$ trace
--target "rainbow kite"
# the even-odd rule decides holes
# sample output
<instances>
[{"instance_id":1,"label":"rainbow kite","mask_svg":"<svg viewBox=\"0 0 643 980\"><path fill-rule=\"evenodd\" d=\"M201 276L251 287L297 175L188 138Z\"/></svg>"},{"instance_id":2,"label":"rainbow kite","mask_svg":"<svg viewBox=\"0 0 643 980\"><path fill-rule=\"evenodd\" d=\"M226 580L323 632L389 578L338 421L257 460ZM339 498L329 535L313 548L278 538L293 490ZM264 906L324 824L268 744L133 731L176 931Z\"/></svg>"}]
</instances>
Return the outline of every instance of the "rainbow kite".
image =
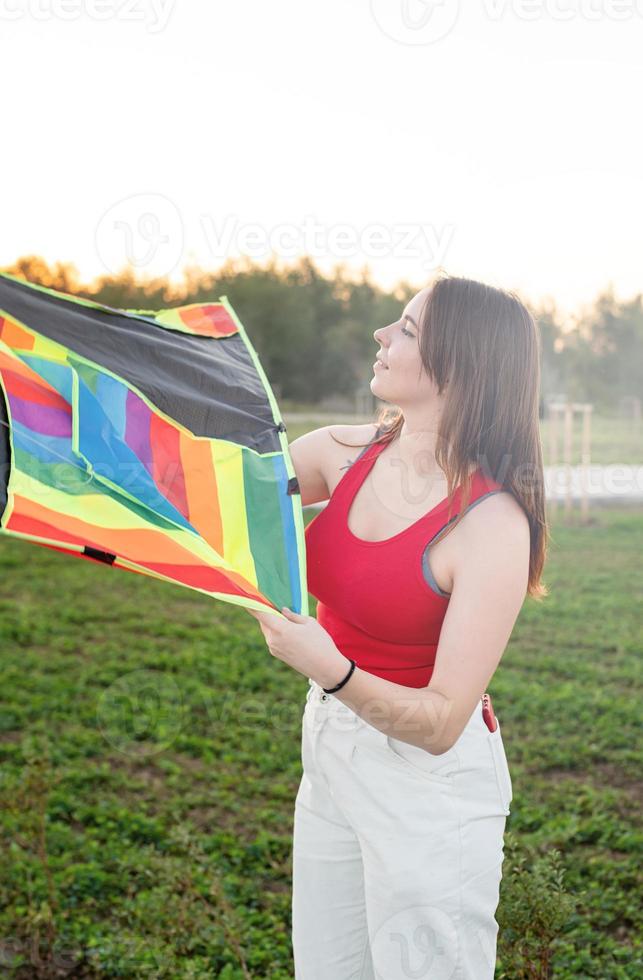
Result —
<instances>
[{"instance_id":1,"label":"rainbow kite","mask_svg":"<svg viewBox=\"0 0 643 980\"><path fill-rule=\"evenodd\" d=\"M69 554L176 583L229 602L259 610L284 606L308 616L302 507L299 490L279 409L253 346L227 298L158 311L119 310L0 273L0 531Z\"/></svg>"}]
</instances>

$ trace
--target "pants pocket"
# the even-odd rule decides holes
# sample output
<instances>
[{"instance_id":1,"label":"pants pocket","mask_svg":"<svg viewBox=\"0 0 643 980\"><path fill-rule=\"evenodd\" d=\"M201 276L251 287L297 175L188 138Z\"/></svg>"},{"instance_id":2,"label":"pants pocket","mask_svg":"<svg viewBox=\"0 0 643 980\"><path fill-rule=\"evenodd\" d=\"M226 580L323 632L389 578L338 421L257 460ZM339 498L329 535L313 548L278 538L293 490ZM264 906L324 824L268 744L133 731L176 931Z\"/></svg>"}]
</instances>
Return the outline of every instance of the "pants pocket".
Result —
<instances>
[{"instance_id":1,"label":"pants pocket","mask_svg":"<svg viewBox=\"0 0 643 980\"><path fill-rule=\"evenodd\" d=\"M494 766L498 793L503 811L507 816L510 812L510 804L513 797L511 777L500 729L499 722L496 730L489 733L487 738Z\"/></svg>"},{"instance_id":2,"label":"pants pocket","mask_svg":"<svg viewBox=\"0 0 643 980\"><path fill-rule=\"evenodd\" d=\"M440 755L435 755L420 747L387 735L384 744L388 756L398 767L406 769L410 774L444 785L453 785L455 777L459 769L458 754L452 749Z\"/></svg>"}]
</instances>

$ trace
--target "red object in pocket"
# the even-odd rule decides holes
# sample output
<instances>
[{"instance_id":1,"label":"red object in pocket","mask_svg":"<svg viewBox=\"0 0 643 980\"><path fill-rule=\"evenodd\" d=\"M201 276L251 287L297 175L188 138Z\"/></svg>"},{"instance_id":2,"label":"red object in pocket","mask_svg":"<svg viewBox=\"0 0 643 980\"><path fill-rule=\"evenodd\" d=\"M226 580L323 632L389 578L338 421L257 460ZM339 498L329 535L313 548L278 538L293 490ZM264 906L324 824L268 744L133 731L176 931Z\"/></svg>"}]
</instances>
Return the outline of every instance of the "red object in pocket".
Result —
<instances>
[{"instance_id":1,"label":"red object in pocket","mask_svg":"<svg viewBox=\"0 0 643 980\"><path fill-rule=\"evenodd\" d=\"M488 728L492 733L497 729L497 720L494 713L490 695L486 691L482 698L482 712L483 718Z\"/></svg>"}]
</instances>

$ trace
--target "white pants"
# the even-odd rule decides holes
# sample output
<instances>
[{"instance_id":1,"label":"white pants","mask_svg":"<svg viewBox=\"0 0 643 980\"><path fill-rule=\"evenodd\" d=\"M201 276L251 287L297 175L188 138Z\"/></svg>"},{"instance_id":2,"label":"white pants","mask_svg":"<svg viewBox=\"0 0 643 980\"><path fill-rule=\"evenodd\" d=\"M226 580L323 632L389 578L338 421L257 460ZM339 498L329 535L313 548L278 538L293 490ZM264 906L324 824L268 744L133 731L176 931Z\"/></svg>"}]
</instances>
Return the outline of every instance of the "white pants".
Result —
<instances>
[{"instance_id":1,"label":"white pants","mask_svg":"<svg viewBox=\"0 0 643 980\"><path fill-rule=\"evenodd\" d=\"M302 727L302 776L295 803L293 852L292 934L295 980L494 980L498 924L495 918L503 863L503 836L513 790L499 726L492 734L485 724L480 700L454 747L440 756L382 733L310 679Z\"/></svg>"}]
</instances>

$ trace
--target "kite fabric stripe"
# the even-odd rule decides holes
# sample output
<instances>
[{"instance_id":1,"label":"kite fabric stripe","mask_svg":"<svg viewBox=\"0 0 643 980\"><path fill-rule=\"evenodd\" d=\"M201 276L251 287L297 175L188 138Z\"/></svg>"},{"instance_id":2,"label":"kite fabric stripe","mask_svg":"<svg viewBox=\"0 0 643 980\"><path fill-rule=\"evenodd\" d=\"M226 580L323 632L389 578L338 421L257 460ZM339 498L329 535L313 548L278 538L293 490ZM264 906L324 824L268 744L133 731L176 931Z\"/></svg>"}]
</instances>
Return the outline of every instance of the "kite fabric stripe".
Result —
<instances>
[{"instance_id":1,"label":"kite fabric stripe","mask_svg":"<svg viewBox=\"0 0 643 980\"><path fill-rule=\"evenodd\" d=\"M157 311L119 310L0 273L0 531L62 552L175 583L248 608L280 611L282 606L308 615L303 515L299 489L279 408L252 344L226 296L210 302Z\"/></svg>"}]
</instances>

